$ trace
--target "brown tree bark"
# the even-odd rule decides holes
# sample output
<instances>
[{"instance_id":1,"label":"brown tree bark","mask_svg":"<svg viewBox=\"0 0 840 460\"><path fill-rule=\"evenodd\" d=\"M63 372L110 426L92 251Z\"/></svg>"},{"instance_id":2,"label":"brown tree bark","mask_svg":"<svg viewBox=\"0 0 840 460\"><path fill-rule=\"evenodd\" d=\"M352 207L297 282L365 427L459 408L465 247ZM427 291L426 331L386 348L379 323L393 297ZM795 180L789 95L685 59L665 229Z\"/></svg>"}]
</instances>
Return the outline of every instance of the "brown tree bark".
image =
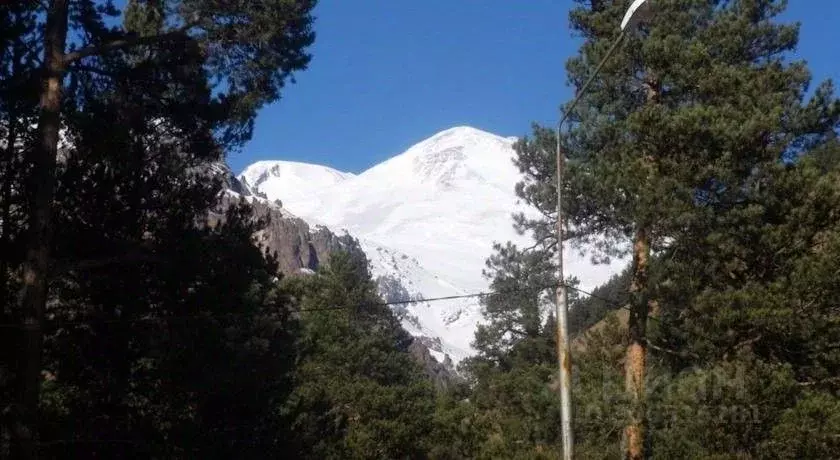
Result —
<instances>
[{"instance_id":1,"label":"brown tree bark","mask_svg":"<svg viewBox=\"0 0 840 460\"><path fill-rule=\"evenodd\" d=\"M648 343L646 335L647 323L651 306L648 287L648 269L650 253L650 229L649 222L644 220L637 224L633 240L633 272L629 291L630 297L630 312L628 322L628 343L625 356L625 392L629 396L630 408L628 420L625 430L625 459L638 460L645 458L646 422L645 393L644 382L646 374L646 364ZM646 104L655 104L659 102L661 91L659 79L648 71L644 81ZM645 158L650 175L655 168L655 158L648 154Z\"/></svg>"},{"instance_id":2,"label":"brown tree bark","mask_svg":"<svg viewBox=\"0 0 840 460\"><path fill-rule=\"evenodd\" d=\"M40 97L40 112L38 124L39 145L32 152L29 158L32 168L27 189L30 199L29 231L26 256L22 267L23 283L19 296L19 301L22 311L22 357L18 375L22 416L14 431L13 454L15 458L28 459L37 458L36 430L41 378L43 334L52 240L52 218L56 160L59 140L62 86L65 69L64 53L68 24L67 0L52 0L47 12L44 36L43 86Z\"/></svg>"},{"instance_id":3,"label":"brown tree bark","mask_svg":"<svg viewBox=\"0 0 840 460\"><path fill-rule=\"evenodd\" d=\"M645 455L645 409L644 382L646 370L647 345L646 340L646 329L649 306L647 297L648 267L650 248L648 230L644 227L640 226L635 233L633 245L633 272L630 288L631 300L628 324L629 342L626 350L625 367L625 389L630 398L630 410L628 423L625 429L625 458L633 460L643 459Z\"/></svg>"}]
</instances>

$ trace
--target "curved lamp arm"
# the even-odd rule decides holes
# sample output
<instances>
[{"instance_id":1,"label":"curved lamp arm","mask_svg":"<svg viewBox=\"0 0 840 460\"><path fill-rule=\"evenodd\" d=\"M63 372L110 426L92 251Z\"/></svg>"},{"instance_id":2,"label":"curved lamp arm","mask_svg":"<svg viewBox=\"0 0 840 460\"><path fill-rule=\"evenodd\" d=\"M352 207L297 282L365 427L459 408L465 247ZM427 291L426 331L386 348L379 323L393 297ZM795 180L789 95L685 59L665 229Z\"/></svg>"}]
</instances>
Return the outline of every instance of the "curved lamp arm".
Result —
<instances>
[{"instance_id":1,"label":"curved lamp arm","mask_svg":"<svg viewBox=\"0 0 840 460\"><path fill-rule=\"evenodd\" d=\"M634 0L626 12L620 27L623 32L628 27L635 27L639 22L650 14L650 0Z\"/></svg>"}]
</instances>

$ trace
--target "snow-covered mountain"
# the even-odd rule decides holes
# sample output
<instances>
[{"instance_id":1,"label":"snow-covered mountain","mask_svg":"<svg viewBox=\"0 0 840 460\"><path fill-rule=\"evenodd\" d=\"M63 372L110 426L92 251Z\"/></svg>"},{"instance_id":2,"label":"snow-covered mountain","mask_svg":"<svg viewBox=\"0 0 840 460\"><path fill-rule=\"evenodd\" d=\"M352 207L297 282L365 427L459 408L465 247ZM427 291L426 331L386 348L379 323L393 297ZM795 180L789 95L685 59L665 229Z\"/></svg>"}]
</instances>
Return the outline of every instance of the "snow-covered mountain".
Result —
<instances>
[{"instance_id":1,"label":"snow-covered mountain","mask_svg":"<svg viewBox=\"0 0 840 460\"><path fill-rule=\"evenodd\" d=\"M350 173L345 173L323 166L297 162L285 161L259 161L247 167L238 177L244 186L252 190L264 193L269 199L274 200L278 199L282 202L296 202L309 196L318 189L324 189L355 176Z\"/></svg>"},{"instance_id":2,"label":"snow-covered mountain","mask_svg":"<svg viewBox=\"0 0 840 460\"><path fill-rule=\"evenodd\" d=\"M518 202L513 189L520 176L512 162L514 138L505 138L470 127L456 127L439 133L411 147L407 151L356 175L321 166L281 161L259 162L248 167L240 177L251 189L264 194L271 200L279 199L289 211L313 224L322 224L337 232L344 230L357 237L371 262L372 271L379 279L383 295L390 300L401 300L463 295L487 290L489 282L481 274L494 242L528 243L527 237L518 235L512 227L511 214L519 211L534 212ZM438 302L421 302L396 308L405 328L414 335L428 337L437 347L431 347L434 355L442 362L448 354L456 363L472 353L471 342L481 315L478 299L458 299ZM592 288L605 282L622 267L621 261L609 266L594 266L584 257L570 250L567 259L569 273L579 277L583 288Z\"/></svg>"}]
</instances>

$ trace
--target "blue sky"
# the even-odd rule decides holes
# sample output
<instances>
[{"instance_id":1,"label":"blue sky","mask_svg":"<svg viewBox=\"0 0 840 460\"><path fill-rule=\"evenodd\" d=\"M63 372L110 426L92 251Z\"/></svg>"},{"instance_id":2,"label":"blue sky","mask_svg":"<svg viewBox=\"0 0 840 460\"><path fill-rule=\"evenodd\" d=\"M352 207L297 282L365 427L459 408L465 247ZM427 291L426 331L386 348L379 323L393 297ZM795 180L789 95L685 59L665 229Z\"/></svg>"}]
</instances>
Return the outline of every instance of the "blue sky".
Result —
<instances>
[{"instance_id":1,"label":"blue sky","mask_svg":"<svg viewBox=\"0 0 840 460\"><path fill-rule=\"evenodd\" d=\"M359 172L403 151L409 146L441 130L458 125L469 125L506 136L528 134L531 122L552 123L557 119L557 106L571 96L564 69L565 60L576 52L578 43L568 28L568 13L572 0L426 0L419 3L399 0L321 0L315 11L317 36L310 68L297 75L297 83L286 87L282 100L260 111L253 139L242 151L230 154L228 161L236 173L256 160L279 159L324 164L344 171ZM840 42L840 0L792 0L783 20L803 23L798 56L808 61L816 80L830 78L840 82L840 54L835 45Z\"/></svg>"}]
</instances>

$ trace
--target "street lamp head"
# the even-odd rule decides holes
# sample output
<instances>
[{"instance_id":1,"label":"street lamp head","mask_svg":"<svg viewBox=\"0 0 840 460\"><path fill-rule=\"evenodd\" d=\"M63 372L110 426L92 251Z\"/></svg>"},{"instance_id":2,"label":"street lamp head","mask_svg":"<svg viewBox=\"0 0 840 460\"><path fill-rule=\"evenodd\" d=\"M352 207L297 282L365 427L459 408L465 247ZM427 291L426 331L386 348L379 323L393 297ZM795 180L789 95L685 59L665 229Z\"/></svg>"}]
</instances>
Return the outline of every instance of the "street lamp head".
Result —
<instances>
[{"instance_id":1,"label":"street lamp head","mask_svg":"<svg viewBox=\"0 0 840 460\"><path fill-rule=\"evenodd\" d=\"M650 3L655 0L634 0L628 9L621 23L621 30L625 31L628 26L632 28L636 27L640 22L649 17L651 10Z\"/></svg>"}]
</instances>

